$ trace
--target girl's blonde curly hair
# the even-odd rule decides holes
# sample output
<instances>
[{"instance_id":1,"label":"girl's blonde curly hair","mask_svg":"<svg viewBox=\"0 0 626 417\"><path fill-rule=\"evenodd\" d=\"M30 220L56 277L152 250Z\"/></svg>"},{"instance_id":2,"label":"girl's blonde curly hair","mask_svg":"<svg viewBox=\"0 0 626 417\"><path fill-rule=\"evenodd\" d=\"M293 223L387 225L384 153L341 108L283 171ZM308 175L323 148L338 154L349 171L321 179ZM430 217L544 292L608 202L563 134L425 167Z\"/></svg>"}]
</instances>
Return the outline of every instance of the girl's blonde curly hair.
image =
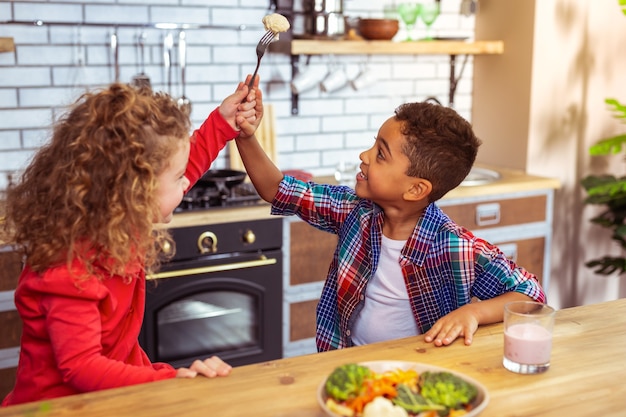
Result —
<instances>
[{"instance_id":1,"label":"girl's blonde curly hair","mask_svg":"<svg viewBox=\"0 0 626 417\"><path fill-rule=\"evenodd\" d=\"M189 140L190 122L188 117L167 94L154 92L148 88L139 88L117 83L100 90L83 94L55 124L51 140L38 151L16 185L7 190L5 231L7 241L15 243L25 256L25 263L36 272L67 262L68 268L74 259L84 262L88 272L97 274L100 279L112 274L123 275L128 265L143 265L149 273L158 267L162 245L172 242L168 232L154 224L160 220L159 204L156 196L157 176L166 168L170 158L185 140Z\"/></svg>"}]
</instances>

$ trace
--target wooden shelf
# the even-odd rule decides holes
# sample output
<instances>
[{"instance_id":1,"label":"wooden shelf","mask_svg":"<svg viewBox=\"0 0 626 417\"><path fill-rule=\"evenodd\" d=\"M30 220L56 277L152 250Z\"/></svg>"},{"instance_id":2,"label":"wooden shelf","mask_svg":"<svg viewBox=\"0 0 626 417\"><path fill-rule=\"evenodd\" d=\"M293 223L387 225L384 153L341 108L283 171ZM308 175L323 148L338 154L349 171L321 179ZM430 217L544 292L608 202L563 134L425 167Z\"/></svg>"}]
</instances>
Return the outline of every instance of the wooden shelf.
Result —
<instances>
[{"instance_id":1,"label":"wooden shelf","mask_svg":"<svg viewBox=\"0 0 626 417\"><path fill-rule=\"evenodd\" d=\"M291 43L291 55L353 54L434 54L457 55L502 54L504 50L504 41L462 41L444 40L403 42L381 41L341 40L315 40L293 39Z\"/></svg>"},{"instance_id":2,"label":"wooden shelf","mask_svg":"<svg viewBox=\"0 0 626 417\"><path fill-rule=\"evenodd\" d=\"M456 86L462 74L456 75L456 55L487 55L502 54L504 50L504 43L500 40L487 40L475 41L451 40L416 41L402 42L384 41L309 39L293 39L290 43L290 49L292 69L292 79L296 75L300 55L354 55L358 54L377 55L448 55L450 59L450 74L449 105L453 107ZM292 92L292 115L297 115L299 111L298 106L298 95Z\"/></svg>"},{"instance_id":3,"label":"wooden shelf","mask_svg":"<svg viewBox=\"0 0 626 417\"><path fill-rule=\"evenodd\" d=\"M11 37L0 37L0 52L13 52L15 49L14 43L14 39Z\"/></svg>"}]
</instances>

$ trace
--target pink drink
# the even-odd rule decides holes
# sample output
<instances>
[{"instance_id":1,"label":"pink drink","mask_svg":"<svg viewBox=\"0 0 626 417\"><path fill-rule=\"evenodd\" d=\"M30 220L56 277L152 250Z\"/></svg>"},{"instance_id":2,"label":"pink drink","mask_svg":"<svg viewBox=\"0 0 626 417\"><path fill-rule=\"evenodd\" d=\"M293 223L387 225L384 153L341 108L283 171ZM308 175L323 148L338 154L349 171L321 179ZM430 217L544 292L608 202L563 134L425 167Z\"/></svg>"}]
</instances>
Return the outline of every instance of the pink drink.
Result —
<instances>
[{"instance_id":1,"label":"pink drink","mask_svg":"<svg viewBox=\"0 0 626 417\"><path fill-rule=\"evenodd\" d=\"M518 364L537 365L548 364L550 359L552 340L551 334L549 330L538 324L530 323L519 323L508 326L504 334L504 355L506 359Z\"/></svg>"}]
</instances>

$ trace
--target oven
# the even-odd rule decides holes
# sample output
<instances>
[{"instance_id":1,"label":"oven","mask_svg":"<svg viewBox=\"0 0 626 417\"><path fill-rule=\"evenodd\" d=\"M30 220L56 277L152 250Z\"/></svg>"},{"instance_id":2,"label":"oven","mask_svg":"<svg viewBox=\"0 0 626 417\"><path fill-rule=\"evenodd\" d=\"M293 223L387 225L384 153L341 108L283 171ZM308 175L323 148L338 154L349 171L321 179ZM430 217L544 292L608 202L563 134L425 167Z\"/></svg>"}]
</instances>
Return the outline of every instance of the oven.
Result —
<instances>
[{"instance_id":1,"label":"oven","mask_svg":"<svg viewBox=\"0 0 626 417\"><path fill-rule=\"evenodd\" d=\"M162 266L158 272L147 278L145 315L139 342L153 362L168 362L175 367L187 367L196 359L204 359L215 354L233 366L243 365L282 358L282 218L265 219L179 227L170 230L176 246L174 257ZM214 201L220 201L218 206L206 206L206 198L191 205L189 198L181 204L181 211L223 209L226 205L232 208L233 199L218 196ZM244 200L246 206L260 201L258 194L254 200L248 187ZM187 194L206 196L207 192L197 189L206 185L201 183Z\"/></svg>"}]
</instances>

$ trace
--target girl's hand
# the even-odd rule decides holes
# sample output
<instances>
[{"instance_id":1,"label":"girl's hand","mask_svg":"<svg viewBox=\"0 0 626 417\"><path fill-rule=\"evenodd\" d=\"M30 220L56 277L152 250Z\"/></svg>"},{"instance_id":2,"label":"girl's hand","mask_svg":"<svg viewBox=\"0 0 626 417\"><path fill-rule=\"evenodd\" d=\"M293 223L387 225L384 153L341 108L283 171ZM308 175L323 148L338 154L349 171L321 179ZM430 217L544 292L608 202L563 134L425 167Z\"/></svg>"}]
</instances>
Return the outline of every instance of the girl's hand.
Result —
<instances>
[{"instance_id":1,"label":"girl's hand","mask_svg":"<svg viewBox=\"0 0 626 417\"><path fill-rule=\"evenodd\" d=\"M252 89L248 89L248 84L252 76L248 75L245 82L239 83L235 92L223 100L218 110L222 116L235 130L240 130L241 126L238 120L245 120L248 129L255 129L246 135L250 136L259 127L262 115L262 103L259 102L260 98L260 90L258 90L259 78L257 75ZM259 107L261 110L259 113Z\"/></svg>"},{"instance_id":2,"label":"girl's hand","mask_svg":"<svg viewBox=\"0 0 626 417\"><path fill-rule=\"evenodd\" d=\"M224 362L216 356L203 360L195 360L189 368L178 368L176 378L194 378L199 374L209 378L220 376L228 376L233 368L228 364Z\"/></svg>"}]
</instances>

